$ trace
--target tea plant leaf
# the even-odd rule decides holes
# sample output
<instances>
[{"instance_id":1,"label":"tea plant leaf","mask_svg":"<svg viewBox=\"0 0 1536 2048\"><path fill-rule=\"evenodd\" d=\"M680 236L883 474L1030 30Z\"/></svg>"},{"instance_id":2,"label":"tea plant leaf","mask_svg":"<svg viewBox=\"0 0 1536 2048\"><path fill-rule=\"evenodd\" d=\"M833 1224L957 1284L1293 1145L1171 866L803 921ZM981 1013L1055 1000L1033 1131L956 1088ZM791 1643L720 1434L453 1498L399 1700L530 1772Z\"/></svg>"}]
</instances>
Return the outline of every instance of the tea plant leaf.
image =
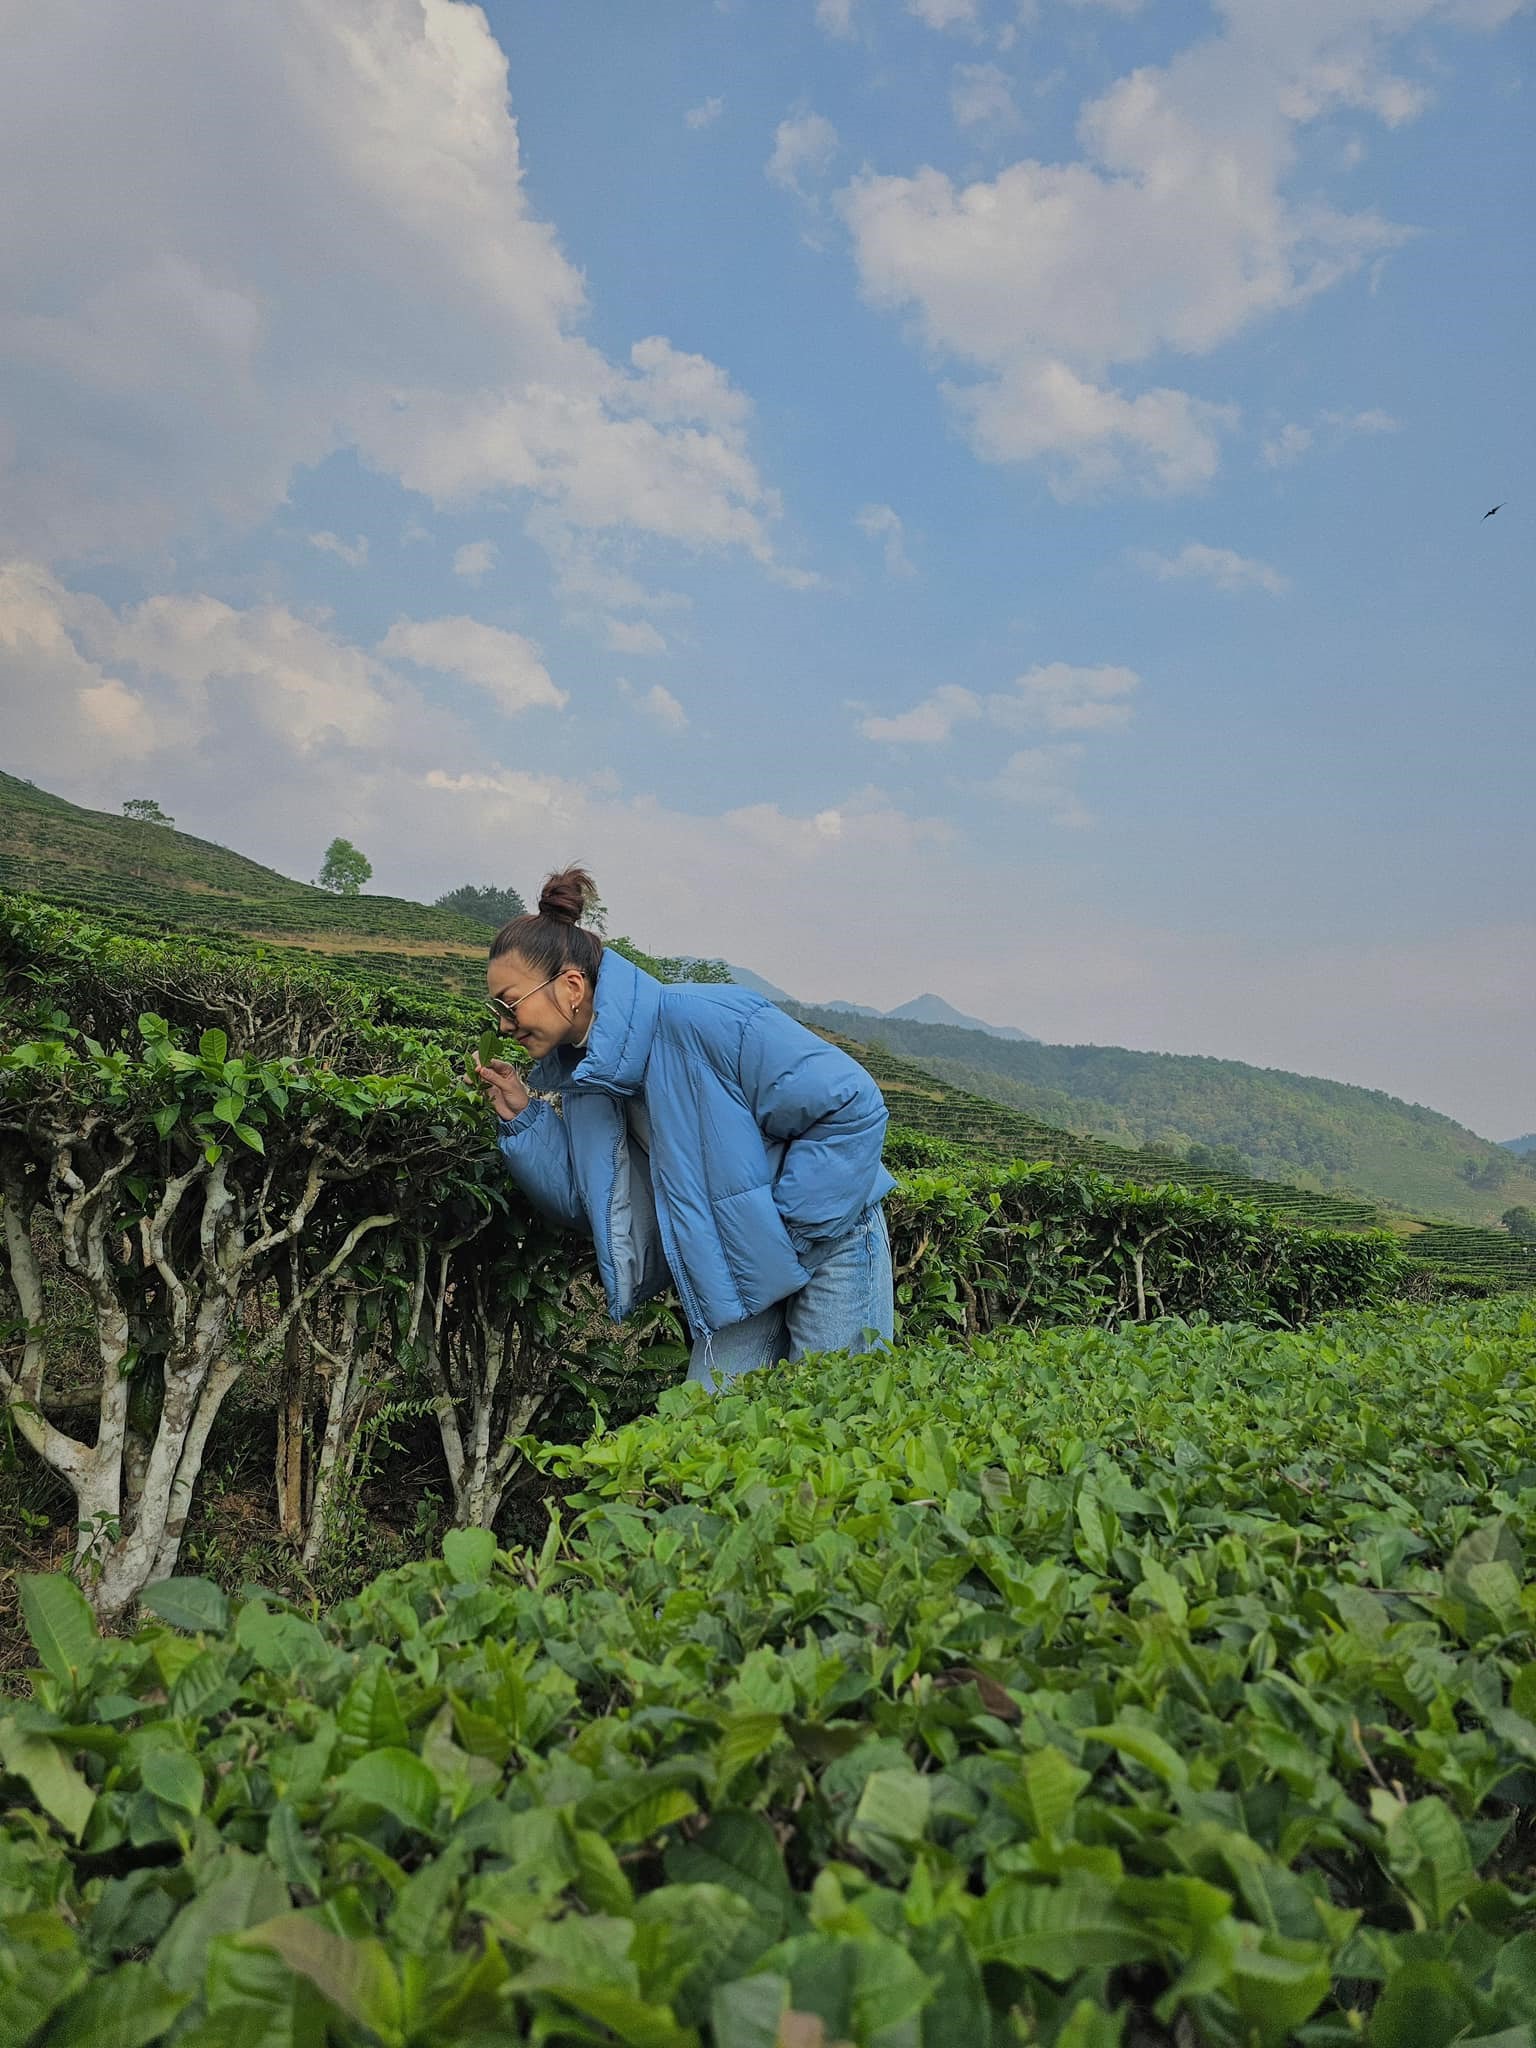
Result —
<instances>
[{"instance_id":1,"label":"tea plant leaf","mask_svg":"<svg viewBox=\"0 0 1536 2048\"><path fill-rule=\"evenodd\" d=\"M788 1923L793 1898L780 1849L768 1824L757 1814L733 1811L717 1812L700 1835L689 1841L669 1843L664 1860L667 1877L674 1883L716 1883L741 1895L777 1936Z\"/></svg>"},{"instance_id":2,"label":"tea plant leaf","mask_svg":"<svg viewBox=\"0 0 1536 2048\"><path fill-rule=\"evenodd\" d=\"M465 1528L447 1531L443 1539L443 1554L455 1584L468 1585L481 1584L488 1578L497 1554L496 1538L488 1528Z\"/></svg>"},{"instance_id":3,"label":"tea plant leaf","mask_svg":"<svg viewBox=\"0 0 1536 2048\"><path fill-rule=\"evenodd\" d=\"M1109 1744L1121 1754L1146 1767L1169 1784L1182 1784L1188 1781L1188 1765L1172 1746L1154 1731L1121 1722L1082 1730L1084 1737Z\"/></svg>"},{"instance_id":4,"label":"tea plant leaf","mask_svg":"<svg viewBox=\"0 0 1536 2048\"><path fill-rule=\"evenodd\" d=\"M368 1753L350 1764L337 1781L337 1791L366 1804L380 1807L408 1827L424 1832L430 1831L437 1809L439 1793L436 1777L416 1754L401 1747L383 1747Z\"/></svg>"},{"instance_id":5,"label":"tea plant leaf","mask_svg":"<svg viewBox=\"0 0 1536 2048\"><path fill-rule=\"evenodd\" d=\"M76 1583L65 1575L18 1574L17 1586L27 1630L42 1662L53 1675L68 1685L77 1684L95 1655L99 1637L94 1615Z\"/></svg>"},{"instance_id":6,"label":"tea plant leaf","mask_svg":"<svg viewBox=\"0 0 1536 2048\"><path fill-rule=\"evenodd\" d=\"M1023 1766L1023 1804L1036 1834L1045 1835L1057 1833L1070 1814L1079 1796L1091 1781L1091 1774L1071 1764L1059 1749L1048 1746L1029 1755Z\"/></svg>"},{"instance_id":7,"label":"tea plant leaf","mask_svg":"<svg viewBox=\"0 0 1536 2048\"><path fill-rule=\"evenodd\" d=\"M1441 1799L1430 1796L1398 1809L1386 1830L1388 1857L1395 1878L1426 1913L1431 1925L1441 1926L1476 1882L1476 1872L1463 1826Z\"/></svg>"},{"instance_id":8,"label":"tea plant leaf","mask_svg":"<svg viewBox=\"0 0 1536 2048\"><path fill-rule=\"evenodd\" d=\"M288 1909L289 1902L286 1885L268 1861L229 1847L203 1872L203 1887L186 1903L161 1938L151 1959L161 1976L175 1990L190 1993L200 1989L210 1962L210 1948L222 1936L235 1933Z\"/></svg>"},{"instance_id":9,"label":"tea plant leaf","mask_svg":"<svg viewBox=\"0 0 1536 2048\"><path fill-rule=\"evenodd\" d=\"M913 1771L882 1770L873 1772L866 1780L854 1816L852 1832L855 1841L861 1835L877 1834L908 1845L921 1841L927 1826L931 1803L930 1780Z\"/></svg>"},{"instance_id":10,"label":"tea plant leaf","mask_svg":"<svg viewBox=\"0 0 1536 2048\"><path fill-rule=\"evenodd\" d=\"M330 2004L359 2024L372 2030L388 2048L400 2048L404 2041L401 1983L381 1941L346 1937L296 1912L259 1923L238 1937L236 1945L273 1951L297 1974L308 1980Z\"/></svg>"},{"instance_id":11,"label":"tea plant leaf","mask_svg":"<svg viewBox=\"0 0 1536 2048\"><path fill-rule=\"evenodd\" d=\"M696 1798L681 1782L666 1782L659 1772L626 1773L593 1790L576 1808L579 1824L596 1831L617 1847L627 1846L648 1840L664 1828L698 1811Z\"/></svg>"},{"instance_id":12,"label":"tea plant leaf","mask_svg":"<svg viewBox=\"0 0 1536 2048\"><path fill-rule=\"evenodd\" d=\"M1118 1906L1107 1889L1086 1884L1052 1889L1006 1878L983 1898L971 1922L971 1944L979 1961L1038 1971L1058 1982L1066 1982L1081 1969L1107 1968L1146 1959L1155 1953L1155 1945L1137 1920Z\"/></svg>"},{"instance_id":13,"label":"tea plant leaf","mask_svg":"<svg viewBox=\"0 0 1536 2048\"><path fill-rule=\"evenodd\" d=\"M406 1749L410 1741L389 1673L382 1664L371 1663L358 1674L337 1712L337 1731L341 1757L349 1762L371 1750Z\"/></svg>"},{"instance_id":14,"label":"tea plant leaf","mask_svg":"<svg viewBox=\"0 0 1536 2048\"><path fill-rule=\"evenodd\" d=\"M110 1977L95 1979L55 2016L47 2034L48 2048L143 2048L160 2039L188 2002L187 1994L172 1991L148 1964L130 1962L116 1966Z\"/></svg>"},{"instance_id":15,"label":"tea plant leaf","mask_svg":"<svg viewBox=\"0 0 1536 2048\"><path fill-rule=\"evenodd\" d=\"M718 2048L782 2048L781 2023L788 2010L791 1991L789 1981L781 1975L765 1972L717 1988L712 1995L710 2010L711 2031Z\"/></svg>"},{"instance_id":16,"label":"tea plant leaf","mask_svg":"<svg viewBox=\"0 0 1536 2048\"><path fill-rule=\"evenodd\" d=\"M0 1766L26 1783L42 1810L53 1818L77 1841L81 1839L97 1798L87 1781L47 1735L22 1730L12 1717L0 1718Z\"/></svg>"},{"instance_id":17,"label":"tea plant leaf","mask_svg":"<svg viewBox=\"0 0 1536 2048\"><path fill-rule=\"evenodd\" d=\"M140 1764L140 1780L145 1790L168 1805L193 1816L201 1811L204 1792L203 1773L195 1759L184 1751L156 1748L143 1753Z\"/></svg>"},{"instance_id":18,"label":"tea plant leaf","mask_svg":"<svg viewBox=\"0 0 1536 2048\"><path fill-rule=\"evenodd\" d=\"M716 1756L714 1790L717 1798L726 1793L736 1775L771 1750L782 1730L782 1717L777 1713L743 1710L730 1715L725 1722Z\"/></svg>"},{"instance_id":19,"label":"tea plant leaf","mask_svg":"<svg viewBox=\"0 0 1536 2048\"><path fill-rule=\"evenodd\" d=\"M227 1597L216 1585L206 1579L194 1577L174 1577L155 1582L146 1588L141 1596L141 1605L174 1627L190 1632L222 1633L229 1625L230 1609Z\"/></svg>"}]
</instances>

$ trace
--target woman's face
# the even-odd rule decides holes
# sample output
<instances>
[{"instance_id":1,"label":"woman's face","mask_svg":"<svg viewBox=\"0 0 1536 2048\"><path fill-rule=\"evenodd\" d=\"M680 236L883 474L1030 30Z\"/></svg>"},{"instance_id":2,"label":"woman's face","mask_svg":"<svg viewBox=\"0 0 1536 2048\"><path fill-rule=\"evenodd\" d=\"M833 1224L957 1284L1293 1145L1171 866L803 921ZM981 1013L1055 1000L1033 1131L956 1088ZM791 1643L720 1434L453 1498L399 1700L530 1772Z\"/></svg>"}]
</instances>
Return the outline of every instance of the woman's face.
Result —
<instances>
[{"instance_id":1,"label":"woman's face","mask_svg":"<svg viewBox=\"0 0 1536 2048\"><path fill-rule=\"evenodd\" d=\"M552 979L547 979L513 951L489 961L487 976L488 995L515 1007L515 1021L499 1015L497 1029L504 1035L512 1036L535 1060L543 1057L559 1045L572 1042L582 1035L590 1016L586 975L570 966Z\"/></svg>"}]
</instances>

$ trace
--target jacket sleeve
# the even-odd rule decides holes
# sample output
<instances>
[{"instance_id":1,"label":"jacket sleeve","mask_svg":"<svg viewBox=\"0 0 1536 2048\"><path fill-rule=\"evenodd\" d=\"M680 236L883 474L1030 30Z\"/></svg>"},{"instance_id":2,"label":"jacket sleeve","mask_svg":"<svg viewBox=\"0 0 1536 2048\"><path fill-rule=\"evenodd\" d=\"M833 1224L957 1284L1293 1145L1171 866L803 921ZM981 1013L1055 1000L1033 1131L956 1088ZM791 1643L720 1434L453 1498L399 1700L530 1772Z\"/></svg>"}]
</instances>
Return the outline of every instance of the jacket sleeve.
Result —
<instances>
[{"instance_id":1,"label":"jacket sleeve","mask_svg":"<svg viewBox=\"0 0 1536 2048\"><path fill-rule=\"evenodd\" d=\"M784 1158L774 1186L775 1200L796 1251L851 1228L865 1207L893 1184L880 1163L888 1113L876 1083L855 1061L770 1004L750 1016L741 1041L740 1081L761 1130L771 1139L787 1142Z\"/></svg>"},{"instance_id":2,"label":"jacket sleeve","mask_svg":"<svg viewBox=\"0 0 1536 2048\"><path fill-rule=\"evenodd\" d=\"M499 1120L498 1146L509 1172L532 1204L557 1223L570 1227L591 1228L576 1188L566 1124L548 1101L535 1097L516 1118Z\"/></svg>"}]
</instances>

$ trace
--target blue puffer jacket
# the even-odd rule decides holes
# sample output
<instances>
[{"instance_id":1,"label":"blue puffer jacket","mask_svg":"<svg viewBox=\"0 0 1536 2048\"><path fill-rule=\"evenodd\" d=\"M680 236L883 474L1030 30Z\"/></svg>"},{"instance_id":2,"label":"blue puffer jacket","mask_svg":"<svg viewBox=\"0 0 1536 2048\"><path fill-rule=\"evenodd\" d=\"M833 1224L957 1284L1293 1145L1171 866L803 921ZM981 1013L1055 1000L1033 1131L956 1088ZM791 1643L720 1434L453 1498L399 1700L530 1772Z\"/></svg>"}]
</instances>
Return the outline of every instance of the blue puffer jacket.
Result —
<instances>
[{"instance_id":1,"label":"blue puffer jacket","mask_svg":"<svg viewBox=\"0 0 1536 2048\"><path fill-rule=\"evenodd\" d=\"M561 1096L560 1109L536 1097L517 1118L500 1123L500 1147L510 1173L533 1203L556 1221L590 1230L611 1316L618 1320L674 1282L696 1338L741 1321L803 1288L810 1277L797 1254L816 1242L843 1234L895 1184L880 1160L887 1113L875 1081L856 1063L756 994L724 984L664 985L610 949L604 949L596 985L594 1022L585 1049L559 1048L529 1070L529 1087ZM651 1157L630 1142L624 1103L642 1091L651 1123Z\"/></svg>"}]
</instances>

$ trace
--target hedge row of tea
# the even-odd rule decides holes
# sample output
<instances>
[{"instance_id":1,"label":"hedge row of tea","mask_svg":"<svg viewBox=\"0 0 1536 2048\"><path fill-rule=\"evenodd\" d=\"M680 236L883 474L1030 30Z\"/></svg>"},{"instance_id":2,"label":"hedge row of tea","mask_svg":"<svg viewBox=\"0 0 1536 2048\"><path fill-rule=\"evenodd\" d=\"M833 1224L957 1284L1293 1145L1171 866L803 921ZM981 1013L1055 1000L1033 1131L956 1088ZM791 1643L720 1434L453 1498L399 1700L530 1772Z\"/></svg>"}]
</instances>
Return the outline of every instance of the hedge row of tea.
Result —
<instances>
[{"instance_id":1,"label":"hedge row of tea","mask_svg":"<svg viewBox=\"0 0 1536 2048\"><path fill-rule=\"evenodd\" d=\"M514 2041L658 2048L980 2048L1007 2043L1526 2047L1536 2026L1536 1596L1524 1564L1536 1530L1536 1313L1512 1301L1346 1318L1299 1335L1170 1325L1016 1336L780 1370L707 1407L693 1388L666 1394L655 1418L548 1457L580 1489L540 1550L503 1551L474 1530L325 1615L184 1578L153 1588L137 1635L103 1641L69 1580L28 1580L22 1591L39 1661L32 1700L0 1718L0 2039L19 2048L365 2044L462 2048Z\"/></svg>"}]
</instances>

